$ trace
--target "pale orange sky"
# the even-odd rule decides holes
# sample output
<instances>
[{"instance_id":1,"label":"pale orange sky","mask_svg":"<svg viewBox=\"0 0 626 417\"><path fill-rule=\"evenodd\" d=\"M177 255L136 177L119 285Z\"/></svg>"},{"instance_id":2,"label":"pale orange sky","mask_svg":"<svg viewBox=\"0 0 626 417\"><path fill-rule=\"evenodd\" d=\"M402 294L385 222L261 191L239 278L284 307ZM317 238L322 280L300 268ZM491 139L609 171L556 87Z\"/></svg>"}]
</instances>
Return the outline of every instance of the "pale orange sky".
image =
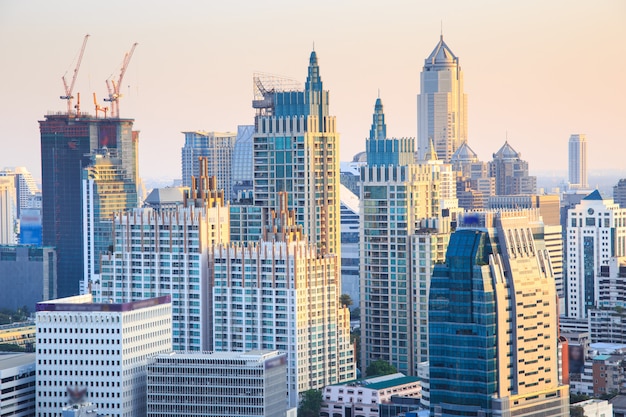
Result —
<instances>
[{"instance_id":1,"label":"pale orange sky","mask_svg":"<svg viewBox=\"0 0 626 417\"><path fill-rule=\"evenodd\" d=\"M82 109L93 114L92 93L96 92L101 102L106 93L105 79L118 72L124 55L135 41L139 43L126 74L120 108L121 117L135 118L135 128L140 130L140 174L147 178L180 178L180 149L184 142L181 130L236 131L238 124L253 124L252 95L252 73L261 71L305 80L310 50L315 42L325 88L331 90L331 113L336 115L341 136L340 157L344 162L363 149L369 130L374 103L379 89L385 110L389 136L417 136L416 102L420 73L425 59L438 41L442 22L445 41L460 59L469 101L469 144L484 161L503 144L506 136L534 171L566 172L567 166L567 141L571 133L587 133L590 171L605 169L626 170L626 0L586 1L408 1L276 0L254 1L105 1L0 0L0 166L26 166L37 178L41 175L38 122L49 111L64 111L62 76L67 70L69 79L84 35L91 34L75 90L82 93Z\"/></svg>"}]
</instances>

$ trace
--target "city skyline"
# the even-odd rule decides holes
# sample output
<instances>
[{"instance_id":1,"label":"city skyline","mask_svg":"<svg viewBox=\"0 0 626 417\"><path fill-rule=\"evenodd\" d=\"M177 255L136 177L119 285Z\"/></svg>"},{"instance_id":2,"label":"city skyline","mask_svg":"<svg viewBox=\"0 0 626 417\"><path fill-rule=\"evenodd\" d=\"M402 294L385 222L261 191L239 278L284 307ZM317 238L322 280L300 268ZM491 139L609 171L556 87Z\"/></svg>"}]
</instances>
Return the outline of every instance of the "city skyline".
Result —
<instances>
[{"instance_id":1,"label":"city skyline","mask_svg":"<svg viewBox=\"0 0 626 417\"><path fill-rule=\"evenodd\" d=\"M481 160L489 160L506 138L529 162L531 171L548 170L567 176L567 140L572 133L586 133L589 143L589 170L623 169L618 155L601 151L617 147L625 138L619 122L625 106L620 99L626 91L626 82L616 77L600 76L595 57L611 55L611 66L624 67L626 59L620 40L626 38L626 30L621 23L626 4L614 0L598 4L555 2L546 5L536 2L501 4L491 1L449 2L442 5L397 1L382 9L372 2L322 3L310 10L280 0L262 4L250 2L236 7L227 2L212 4L158 2L148 9L145 2L93 4L65 1L50 4L42 1L27 5L9 0L0 5L0 52L12 64L0 68L2 101L0 111L7 116L0 120L1 166L26 166L37 179L41 177L38 149L38 122L50 111L64 111L62 76L71 77L81 41L86 33L91 34L75 88L81 95L81 109L94 115L92 92L103 103L108 75L116 78L125 52L138 42L123 85L120 116L134 118L141 133L139 170L142 177L180 177L180 151L186 130L234 131L237 125L252 123L254 112L250 105L253 73L261 71L299 78L298 62L307 57L315 43L327 88L333 92L331 113L337 116L340 138L340 159L345 162L364 149L371 118L371 104L380 91L390 126L389 137L417 137L416 96L419 92L419 75L425 59L437 43L443 26L443 38L459 58L465 77L465 91L468 95L468 140ZM59 24L75 16L71 24Z\"/></svg>"}]
</instances>

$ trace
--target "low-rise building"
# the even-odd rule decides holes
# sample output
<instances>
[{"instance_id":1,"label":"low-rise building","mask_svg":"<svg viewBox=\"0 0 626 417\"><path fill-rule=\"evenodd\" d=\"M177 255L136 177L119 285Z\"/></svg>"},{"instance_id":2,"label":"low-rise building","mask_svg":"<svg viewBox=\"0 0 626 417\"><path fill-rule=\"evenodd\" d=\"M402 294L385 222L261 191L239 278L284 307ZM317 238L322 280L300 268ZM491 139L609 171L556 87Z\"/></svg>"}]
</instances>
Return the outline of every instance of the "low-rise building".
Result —
<instances>
[{"instance_id":1,"label":"low-rise building","mask_svg":"<svg viewBox=\"0 0 626 417\"><path fill-rule=\"evenodd\" d=\"M176 416L196 416L215 417L239 415L253 417L286 417L287 408L286 369L287 355L278 351L260 350L262 351L201 353L197 352L161 354L152 358L148 366L148 417Z\"/></svg>"},{"instance_id":2,"label":"low-rise building","mask_svg":"<svg viewBox=\"0 0 626 417\"><path fill-rule=\"evenodd\" d=\"M613 417L613 406L607 400L591 399L587 400L571 404L571 408L577 407L581 408L585 417Z\"/></svg>"},{"instance_id":3,"label":"low-rise building","mask_svg":"<svg viewBox=\"0 0 626 417\"><path fill-rule=\"evenodd\" d=\"M35 404L36 359L34 353L0 354L0 416L22 417L33 416L35 412Z\"/></svg>"},{"instance_id":4,"label":"low-rise building","mask_svg":"<svg viewBox=\"0 0 626 417\"><path fill-rule=\"evenodd\" d=\"M422 389L419 377L407 376L401 373L394 374L353 381L341 384L326 386L323 393L323 402L320 412L320 417L330 417L350 415L360 417L380 417L381 406L390 405L395 402L402 402L395 399L399 397L420 399ZM410 408L415 409L416 405L411 404Z\"/></svg>"}]
</instances>

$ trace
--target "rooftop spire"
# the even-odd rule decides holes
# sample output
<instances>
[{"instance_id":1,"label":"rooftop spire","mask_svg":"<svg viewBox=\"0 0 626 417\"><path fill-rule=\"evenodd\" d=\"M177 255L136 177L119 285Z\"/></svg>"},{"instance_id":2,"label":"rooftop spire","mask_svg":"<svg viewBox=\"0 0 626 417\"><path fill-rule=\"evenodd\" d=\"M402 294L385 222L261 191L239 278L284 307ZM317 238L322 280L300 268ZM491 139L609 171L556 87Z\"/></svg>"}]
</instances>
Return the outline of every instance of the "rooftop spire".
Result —
<instances>
[{"instance_id":1,"label":"rooftop spire","mask_svg":"<svg viewBox=\"0 0 626 417\"><path fill-rule=\"evenodd\" d=\"M373 117L373 121L371 126L369 140L382 140L386 139L386 130L385 117L382 102L380 98L380 92L378 97L375 103L375 107Z\"/></svg>"}]
</instances>

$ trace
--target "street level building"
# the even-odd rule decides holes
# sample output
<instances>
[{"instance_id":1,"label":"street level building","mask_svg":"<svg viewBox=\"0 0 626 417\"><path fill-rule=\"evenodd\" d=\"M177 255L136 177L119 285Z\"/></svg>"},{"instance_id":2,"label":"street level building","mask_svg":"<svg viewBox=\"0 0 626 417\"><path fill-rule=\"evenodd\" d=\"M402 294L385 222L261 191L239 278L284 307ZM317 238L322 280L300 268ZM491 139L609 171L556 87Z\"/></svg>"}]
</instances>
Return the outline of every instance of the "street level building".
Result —
<instances>
[{"instance_id":1,"label":"street level building","mask_svg":"<svg viewBox=\"0 0 626 417\"><path fill-rule=\"evenodd\" d=\"M0 352L0 417L29 417L35 415L36 367L36 359L34 353L4 353Z\"/></svg>"},{"instance_id":2,"label":"street level building","mask_svg":"<svg viewBox=\"0 0 626 417\"><path fill-rule=\"evenodd\" d=\"M37 417L60 417L62 408L83 398L95 404L100 411L114 417L146 417L146 375L148 358L154 355L171 351L171 298L168 296L120 304L106 303L92 303L92 295L86 294L37 304L36 322L37 332Z\"/></svg>"},{"instance_id":3,"label":"street level building","mask_svg":"<svg viewBox=\"0 0 626 417\"><path fill-rule=\"evenodd\" d=\"M287 408L286 385L286 355L277 351L259 350L244 353L236 352L225 352L203 353L202 352L159 354L150 359L148 367L147 386L147 397L148 417L185 416L219 417L228 416L267 417L285 417Z\"/></svg>"}]
</instances>

